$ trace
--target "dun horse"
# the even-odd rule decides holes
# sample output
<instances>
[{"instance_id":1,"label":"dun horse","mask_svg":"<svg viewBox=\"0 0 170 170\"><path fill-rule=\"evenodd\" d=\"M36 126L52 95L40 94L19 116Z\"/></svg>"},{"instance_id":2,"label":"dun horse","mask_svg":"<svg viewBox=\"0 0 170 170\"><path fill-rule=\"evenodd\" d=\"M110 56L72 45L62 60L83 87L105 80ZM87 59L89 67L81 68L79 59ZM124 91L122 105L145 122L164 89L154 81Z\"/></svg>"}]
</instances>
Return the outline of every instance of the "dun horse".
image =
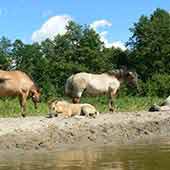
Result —
<instances>
[{"instance_id":1,"label":"dun horse","mask_svg":"<svg viewBox=\"0 0 170 170\"><path fill-rule=\"evenodd\" d=\"M65 94L73 98L72 99L73 103L79 103L83 92L85 91L88 94L92 96L102 95L103 94L107 94L109 98L109 109L110 111L114 111L113 104L113 98L116 94L121 84L122 83L126 80L129 85L137 86L137 74L132 72L125 69L118 69L120 70L115 70L108 73L96 74L92 74L84 72L78 73L69 77L66 82L65 89Z\"/></svg>"},{"instance_id":2,"label":"dun horse","mask_svg":"<svg viewBox=\"0 0 170 170\"><path fill-rule=\"evenodd\" d=\"M40 91L33 81L26 73L19 71L6 71L0 70L0 96L18 96L21 108L22 115L24 118L25 114L24 113L26 109L26 101L29 96L31 97L34 104L35 108L37 108L37 103L40 102Z\"/></svg>"}]
</instances>

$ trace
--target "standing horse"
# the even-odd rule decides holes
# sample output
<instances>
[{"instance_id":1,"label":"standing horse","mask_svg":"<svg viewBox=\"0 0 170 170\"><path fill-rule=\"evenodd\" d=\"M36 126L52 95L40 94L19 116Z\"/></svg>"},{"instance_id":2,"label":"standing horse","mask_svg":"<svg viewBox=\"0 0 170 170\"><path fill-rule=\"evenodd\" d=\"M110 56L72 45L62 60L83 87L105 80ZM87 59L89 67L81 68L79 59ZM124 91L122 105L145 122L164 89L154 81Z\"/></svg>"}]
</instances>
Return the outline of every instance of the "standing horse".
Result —
<instances>
[{"instance_id":1,"label":"standing horse","mask_svg":"<svg viewBox=\"0 0 170 170\"><path fill-rule=\"evenodd\" d=\"M26 109L26 101L29 96L31 97L34 104L35 108L37 108L37 103L40 102L40 90L29 76L25 73L21 71L6 71L0 70L0 96L18 96L21 108L22 116L25 117L25 115L24 113Z\"/></svg>"},{"instance_id":2,"label":"standing horse","mask_svg":"<svg viewBox=\"0 0 170 170\"><path fill-rule=\"evenodd\" d=\"M102 95L103 94L107 94L109 98L109 109L110 111L114 111L113 104L113 98L116 94L121 84L122 83L126 80L129 85L137 86L137 74L127 70L123 69L118 69L120 70L115 70L108 73L96 74L92 74L84 72L78 73L69 77L66 82L65 89L65 94L71 97L73 97L72 98L73 103L79 103L83 92L85 91L88 94L92 96Z\"/></svg>"}]
</instances>

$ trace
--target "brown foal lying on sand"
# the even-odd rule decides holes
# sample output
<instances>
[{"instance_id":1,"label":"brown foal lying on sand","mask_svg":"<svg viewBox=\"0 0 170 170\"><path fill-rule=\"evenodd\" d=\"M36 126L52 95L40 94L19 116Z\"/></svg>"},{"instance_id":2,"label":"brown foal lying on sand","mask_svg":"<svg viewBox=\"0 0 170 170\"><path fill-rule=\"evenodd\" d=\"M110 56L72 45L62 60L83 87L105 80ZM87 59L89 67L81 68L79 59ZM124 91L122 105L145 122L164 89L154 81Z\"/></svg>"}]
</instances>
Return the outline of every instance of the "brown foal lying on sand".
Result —
<instances>
[{"instance_id":1,"label":"brown foal lying on sand","mask_svg":"<svg viewBox=\"0 0 170 170\"><path fill-rule=\"evenodd\" d=\"M99 113L93 105L85 103L86 104L76 104L70 103L66 101L60 101L54 100L48 103L49 111L49 117L57 116L61 114L65 117L71 117L77 115L82 116L80 115L84 116L91 117L96 117Z\"/></svg>"}]
</instances>

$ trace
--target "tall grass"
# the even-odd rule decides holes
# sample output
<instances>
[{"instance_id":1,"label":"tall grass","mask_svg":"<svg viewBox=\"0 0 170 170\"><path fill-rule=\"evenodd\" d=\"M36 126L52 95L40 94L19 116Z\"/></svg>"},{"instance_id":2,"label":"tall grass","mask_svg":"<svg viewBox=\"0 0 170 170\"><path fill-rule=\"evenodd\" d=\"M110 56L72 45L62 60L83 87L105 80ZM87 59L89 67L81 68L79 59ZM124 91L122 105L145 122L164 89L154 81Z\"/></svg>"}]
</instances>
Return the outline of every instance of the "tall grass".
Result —
<instances>
[{"instance_id":1,"label":"tall grass","mask_svg":"<svg viewBox=\"0 0 170 170\"><path fill-rule=\"evenodd\" d=\"M12 99L8 98L4 100L0 100L0 117L16 117L21 116L21 111L18 99ZM48 110L46 103L41 103L38 105L38 109L35 109L33 104L32 101L28 100L26 107L26 115L30 116L34 116L43 115L47 114Z\"/></svg>"},{"instance_id":2,"label":"tall grass","mask_svg":"<svg viewBox=\"0 0 170 170\"><path fill-rule=\"evenodd\" d=\"M135 111L148 110L149 107L154 103L159 103L163 100L162 98L154 97L134 97L127 96L123 97L119 97L115 99L115 103L116 111L126 112L125 111L131 112ZM11 99L7 98L7 99L0 100L0 117L16 117L21 116L19 103L17 99ZM99 96L101 97L82 97L81 102L82 103L88 103L92 104L101 112L108 112L108 101L107 97L103 96ZM43 102L38 105L38 110L34 109L34 105L33 104L29 99L27 103L27 108L26 115L31 116L36 116L41 115L46 116L48 112L48 108L47 103ZM71 101L67 98L63 98L64 99ZM61 98L57 98L60 100Z\"/></svg>"},{"instance_id":3,"label":"tall grass","mask_svg":"<svg viewBox=\"0 0 170 170\"><path fill-rule=\"evenodd\" d=\"M151 105L155 103L159 103L158 104L163 100L162 98L154 97L141 97L129 96L125 96L123 97L118 97L114 99L114 103L116 111L127 112L137 111L148 110ZM82 98L82 102L85 102L90 103L96 106L97 109L101 112L108 112L108 99L105 97L98 97L96 98Z\"/></svg>"}]
</instances>

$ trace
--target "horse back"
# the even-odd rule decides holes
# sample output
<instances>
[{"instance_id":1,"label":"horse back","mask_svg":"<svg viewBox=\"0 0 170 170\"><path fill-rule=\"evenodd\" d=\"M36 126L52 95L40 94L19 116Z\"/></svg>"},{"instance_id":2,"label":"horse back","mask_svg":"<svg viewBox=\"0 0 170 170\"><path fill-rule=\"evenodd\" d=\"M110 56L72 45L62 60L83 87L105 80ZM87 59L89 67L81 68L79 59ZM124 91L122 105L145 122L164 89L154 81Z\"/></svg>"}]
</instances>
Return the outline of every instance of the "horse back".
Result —
<instances>
[{"instance_id":1,"label":"horse back","mask_svg":"<svg viewBox=\"0 0 170 170\"><path fill-rule=\"evenodd\" d=\"M6 71L0 70L0 95L3 96L8 96L15 95L22 91L28 91L33 84L32 80L29 77L26 73L19 71Z\"/></svg>"},{"instance_id":2,"label":"horse back","mask_svg":"<svg viewBox=\"0 0 170 170\"><path fill-rule=\"evenodd\" d=\"M81 89L87 88L86 87L90 77L90 74L89 73L81 72L83 73L78 73L70 76L67 80L65 86L65 92L67 95L71 94L74 90Z\"/></svg>"},{"instance_id":3,"label":"horse back","mask_svg":"<svg viewBox=\"0 0 170 170\"><path fill-rule=\"evenodd\" d=\"M91 88L92 92L93 90L96 91L107 92L109 88L111 88L115 89L119 88L120 84L120 83L117 79L117 78L113 76L109 76L109 75L102 73L104 74L93 74L90 81L89 82L88 87Z\"/></svg>"}]
</instances>

